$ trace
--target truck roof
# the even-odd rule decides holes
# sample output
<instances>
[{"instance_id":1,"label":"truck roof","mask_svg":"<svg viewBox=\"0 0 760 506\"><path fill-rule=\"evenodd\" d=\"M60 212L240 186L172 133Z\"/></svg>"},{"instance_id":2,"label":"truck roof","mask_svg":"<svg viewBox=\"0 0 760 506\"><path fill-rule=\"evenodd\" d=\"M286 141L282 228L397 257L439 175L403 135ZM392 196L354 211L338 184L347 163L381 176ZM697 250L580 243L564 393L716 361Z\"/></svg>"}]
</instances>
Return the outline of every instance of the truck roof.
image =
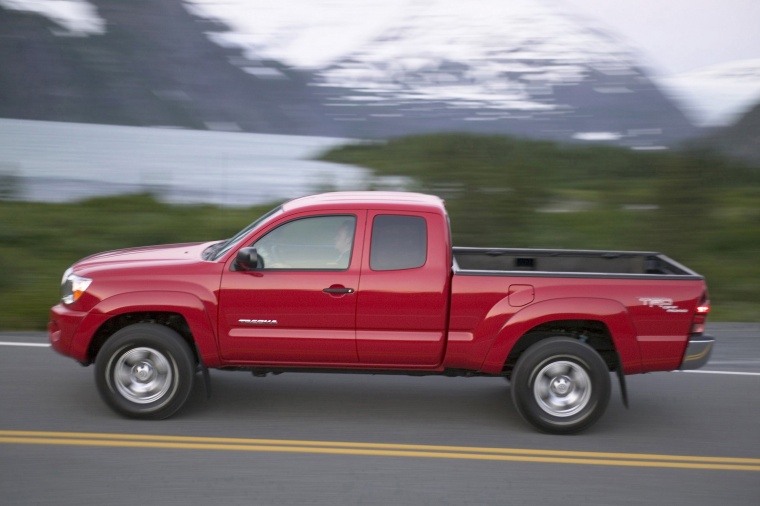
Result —
<instances>
[{"instance_id":1,"label":"truck roof","mask_svg":"<svg viewBox=\"0 0 760 506\"><path fill-rule=\"evenodd\" d=\"M350 192L337 192L325 193L302 197L287 202L282 206L285 211L300 210L307 210L314 207L323 208L327 207L339 209L357 208L376 209L429 211L445 213L443 200L438 197L425 194L409 192L375 191L352 191Z\"/></svg>"}]
</instances>

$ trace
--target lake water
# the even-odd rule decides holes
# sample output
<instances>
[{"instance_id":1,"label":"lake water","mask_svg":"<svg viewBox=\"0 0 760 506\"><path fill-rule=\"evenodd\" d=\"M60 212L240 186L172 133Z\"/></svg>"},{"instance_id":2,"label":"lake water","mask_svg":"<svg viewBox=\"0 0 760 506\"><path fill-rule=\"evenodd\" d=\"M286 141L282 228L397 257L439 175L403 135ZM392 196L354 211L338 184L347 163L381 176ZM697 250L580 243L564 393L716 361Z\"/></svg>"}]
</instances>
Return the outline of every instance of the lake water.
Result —
<instances>
[{"instance_id":1,"label":"lake water","mask_svg":"<svg viewBox=\"0 0 760 506\"><path fill-rule=\"evenodd\" d=\"M174 203L206 203L230 206L246 206L275 202L327 189L334 190L364 189L370 184L371 172L358 167L309 160L330 148L355 141L347 139L115 126L0 119L0 177L0 184L8 185L9 180L17 182L13 198L20 200L55 202L75 201L90 197L150 191L164 201Z\"/></svg>"}]
</instances>

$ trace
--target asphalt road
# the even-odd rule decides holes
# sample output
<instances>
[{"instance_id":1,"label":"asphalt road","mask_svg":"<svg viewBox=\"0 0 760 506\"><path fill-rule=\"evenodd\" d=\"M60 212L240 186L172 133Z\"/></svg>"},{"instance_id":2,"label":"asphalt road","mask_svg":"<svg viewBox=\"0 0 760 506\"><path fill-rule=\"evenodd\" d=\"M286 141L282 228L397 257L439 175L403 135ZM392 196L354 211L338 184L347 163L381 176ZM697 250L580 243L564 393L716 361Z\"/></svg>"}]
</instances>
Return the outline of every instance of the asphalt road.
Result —
<instances>
[{"instance_id":1,"label":"asphalt road","mask_svg":"<svg viewBox=\"0 0 760 506\"><path fill-rule=\"evenodd\" d=\"M699 373L660 373L628 377L630 410L623 408L616 384L609 410L598 424L578 436L552 436L537 433L520 420L509 400L509 385L501 379L343 375L287 374L256 379L247 373L212 371L213 394L208 401L203 386L197 384L189 403L176 417L158 423L126 420L110 412L97 397L92 371L48 349L43 334L0 333L0 505L132 505L139 504L186 505L217 503L227 505L449 505L555 504L612 505L644 504L691 505L760 505L760 324L712 324L708 330L719 339L712 361Z\"/></svg>"}]
</instances>

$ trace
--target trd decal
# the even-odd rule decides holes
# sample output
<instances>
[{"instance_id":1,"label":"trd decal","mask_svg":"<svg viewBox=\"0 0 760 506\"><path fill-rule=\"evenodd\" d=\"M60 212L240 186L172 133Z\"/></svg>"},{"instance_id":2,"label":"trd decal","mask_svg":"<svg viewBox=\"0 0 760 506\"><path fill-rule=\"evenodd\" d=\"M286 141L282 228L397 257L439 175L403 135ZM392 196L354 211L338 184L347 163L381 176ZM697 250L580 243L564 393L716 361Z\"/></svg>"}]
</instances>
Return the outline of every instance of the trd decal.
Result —
<instances>
[{"instance_id":1,"label":"trd decal","mask_svg":"<svg viewBox=\"0 0 760 506\"><path fill-rule=\"evenodd\" d=\"M684 313L689 311L673 304L673 298L653 297L639 297L639 301L644 305L651 307L658 307L664 310L669 313Z\"/></svg>"}]
</instances>

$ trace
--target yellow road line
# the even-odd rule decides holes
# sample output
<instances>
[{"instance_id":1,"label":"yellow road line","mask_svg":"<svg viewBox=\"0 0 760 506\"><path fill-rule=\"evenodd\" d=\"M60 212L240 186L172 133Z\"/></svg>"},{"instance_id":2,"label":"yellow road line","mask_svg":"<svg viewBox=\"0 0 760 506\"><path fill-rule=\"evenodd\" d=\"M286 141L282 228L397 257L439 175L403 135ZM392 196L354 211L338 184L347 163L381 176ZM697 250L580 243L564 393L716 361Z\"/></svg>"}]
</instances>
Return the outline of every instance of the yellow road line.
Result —
<instances>
[{"instance_id":1,"label":"yellow road line","mask_svg":"<svg viewBox=\"0 0 760 506\"><path fill-rule=\"evenodd\" d=\"M0 430L0 443L133 448L151 448L197 450L241 451L376 456L458 459L617 466L748 471L760 471L760 458L747 458L621 453L561 451L547 450L396 444L336 442L259 439L122 434Z\"/></svg>"}]
</instances>

